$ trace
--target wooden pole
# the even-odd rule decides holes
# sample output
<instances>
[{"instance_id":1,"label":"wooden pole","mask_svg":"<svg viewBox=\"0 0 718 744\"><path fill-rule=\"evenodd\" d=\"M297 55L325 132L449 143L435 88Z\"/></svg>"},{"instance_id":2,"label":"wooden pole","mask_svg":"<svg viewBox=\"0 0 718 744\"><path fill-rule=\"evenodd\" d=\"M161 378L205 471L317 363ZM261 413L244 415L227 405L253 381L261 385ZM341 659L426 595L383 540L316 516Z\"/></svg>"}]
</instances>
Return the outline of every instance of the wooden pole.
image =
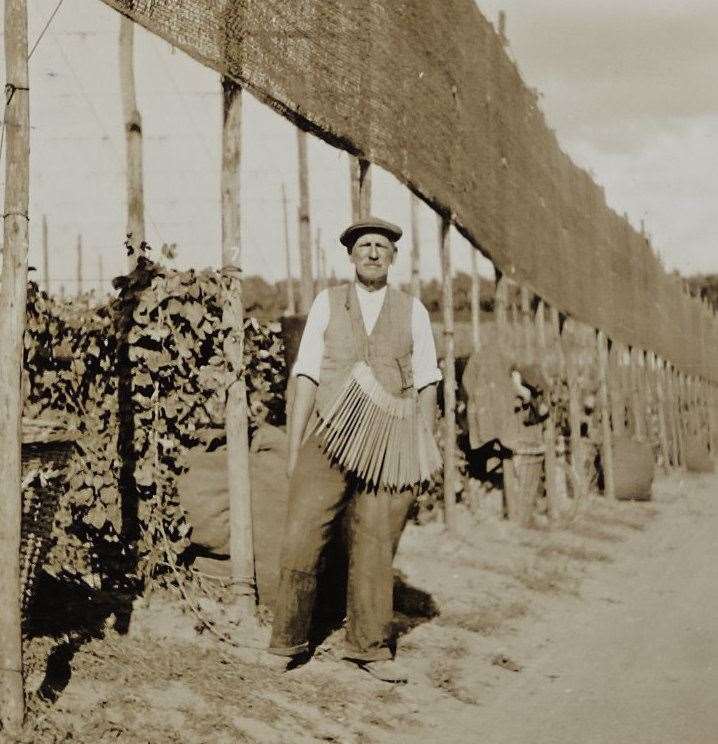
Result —
<instances>
[{"instance_id":1,"label":"wooden pole","mask_svg":"<svg viewBox=\"0 0 718 744\"><path fill-rule=\"evenodd\" d=\"M648 358L648 365L653 378L653 384L656 394L656 414L658 418L658 439L660 443L660 449L663 467L664 472L668 472L669 467L674 459L671 454L671 448L668 442L668 426L666 423L666 399L665 378L663 372L663 362L652 351Z\"/></svg>"},{"instance_id":2,"label":"wooden pole","mask_svg":"<svg viewBox=\"0 0 718 744\"><path fill-rule=\"evenodd\" d=\"M543 441L545 452L545 481L548 515L551 519L557 519L561 511L561 496L565 487L565 473L557 453L557 443L556 412L551 403L553 388L559 385L563 374L562 363L553 368L549 377L550 387L545 391L546 401L549 406L549 414L543 425ZM536 316L533 322L530 315L531 309L527 291L522 285L521 292L525 342L534 346L533 335L536 335L541 356L558 351L561 338L556 338L556 346L549 350L547 342L545 307L543 301L539 300ZM531 360L531 353L526 348Z\"/></svg>"},{"instance_id":3,"label":"wooden pole","mask_svg":"<svg viewBox=\"0 0 718 744\"><path fill-rule=\"evenodd\" d=\"M444 355L444 414L445 430L444 453L444 511L446 527L454 533L458 528L459 515L457 509L455 489L456 469L455 457L456 431L455 409L456 403L455 384L454 319L453 296L453 276L450 240L450 220L446 217L439 216L439 245L443 283L442 292Z\"/></svg>"},{"instance_id":4,"label":"wooden pole","mask_svg":"<svg viewBox=\"0 0 718 744\"><path fill-rule=\"evenodd\" d=\"M300 314L307 315L311 306L314 296L312 264L311 235L310 212L309 183L307 152L307 134L304 130L297 128L299 203L298 210L299 232L300 268L300 299L299 306Z\"/></svg>"},{"instance_id":5,"label":"wooden pole","mask_svg":"<svg viewBox=\"0 0 718 744\"><path fill-rule=\"evenodd\" d=\"M286 269L286 279L287 283L286 287L287 307L286 314L293 317L296 313L296 308L293 284L288 224L288 209L285 183L282 183L281 191L282 195L283 225L283 232L285 253Z\"/></svg>"},{"instance_id":6,"label":"wooden pole","mask_svg":"<svg viewBox=\"0 0 718 744\"><path fill-rule=\"evenodd\" d=\"M317 228L315 242L317 274L317 292L319 292L326 288L327 284L326 267L326 259L321 240L321 232L320 228Z\"/></svg>"},{"instance_id":7,"label":"wooden pole","mask_svg":"<svg viewBox=\"0 0 718 744\"><path fill-rule=\"evenodd\" d=\"M521 319L524 351L526 361L533 360L534 342L534 331L531 313L531 294L528 288L523 283L520 287Z\"/></svg>"},{"instance_id":8,"label":"wooden pole","mask_svg":"<svg viewBox=\"0 0 718 744\"><path fill-rule=\"evenodd\" d=\"M471 308L472 330L472 347L474 352L478 351L480 347L480 277L478 269L477 249L470 245L471 257L472 276L471 291Z\"/></svg>"},{"instance_id":9,"label":"wooden pole","mask_svg":"<svg viewBox=\"0 0 718 744\"><path fill-rule=\"evenodd\" d=\"M571 466L570 471L575 498L580 499L586 495L586 456L584 444L581 434L582 410L582 394L580 382L580 371L576 348L578 344L578 329L576 323L567 321L564 327L564 334L570 334L573 342L573 353L569 353L566 358L566 374L568 390L568 405Z\"/></svg>"},{"instance_id":10,"label":"wooden pole","mask_svg":"<svg viewBox=\"0 0 718 744\"><path fill-rule=\"evenodd\" d=\"M227 387L226 420L229 501L230 505L230 550L232 574L238 609L245 613L253 613L256 605L249 460L247 397L244 376L244 322L239 265L241 257L240 222L241 103L241 87L225 76L222 80L223 102L222 156L221 192L222 196L222 266L224 298L222 324L225 331L224 350L225 362L233 377Z\"/></svg>"},{"instance_id":11,"label":"wooden pole","mask_svg":"<svg viewBox=\"0 0 718 744\"><path fill-rule=\"evenodd\" d=\"M25 0L5 0L4 31L6 90L5 124L6 128L6 160L4 206L4 236L0 296L0 348L2 352L0 364L0 468L0 641L0 728L12 736L19 733L24 720L24 687L23 683L20 594L20 548L22 503L21 484L22 398L21 389L28 267L27 260L29 240L29 90L27 34L27 8Z\"/></svg>"},{"instance_id":12,"label":"wooden pole","mask_svg":"<svg viewBox=\"0 0 718 744\"><path fill-rule=\"evenodd\" d=\"M412 241L411 254L411 277L410 292L415 297L420 298L421 292L420 269L420 239L418 219L419 199L412 191L410 197L411 219L411 237Z\"/></svg>"},{"instance_id":13,"label":"wooden pole","mask_svg":"<svg viewBox=\"0 0 718 744\"><path fill-rule=\"evenodd\" d=\"M634 347L629 350L629 362L631 393L631 403L633 426L633 433L635 438L640 441L644 441L646 437L645 419L642 402L642 389L640 359L642 352L640 349Z\"/></svg>"},{"instance_id":14,"label":"wooden pole","mask_svg":"<svg viewBox=\"0 0 718 744\"><path fill-rule=\"evenodd\" d=\"M495 304L494 311L498 343L501 351L505 353L509 350L511 343L507 313L507 301L508 289L506 277L496 270L497 274L495 292Z\"/></svg>"},{"instance_id":15,"label":"wooden pole","mask_svg":"<svg viewBox=\"0 0 718 744\"><path fill-rule=\"evenodd\" d=\"M102 253L98 253L98 294L101 302L104 297L105 293L104 292L104 265Z\"/></svg>"},{"instance_id":16,"label":"wooden pole","mask_svg":"<svg viewBox=\"0 0 718 744\"><path fill-rule=\"evenodd\" d=\"M673 433L676 445L677 460L680 467L685 467L685 456L686 452L682 424L680 384L680 377L678 372L674 366L670 364L669 379L670 391L672 403L672 409L671 409Z\"/></svg>"},{"instance_id":17,"label":"wooden pole","mask_svg":"<svg viewBox=\"0 0 718 744\"><path fill-rule=\"evenodd\" d=\"M43 287L45 294L49 296L50 292L49 252L48 229L47 217L43 214L42 225L42 256L43 278Z\"/></svg>"},{"instance_id":18,"label":"wooden pole","mask_svg":"<svg viewBox=\"0 0 718 744\"><path fill-rule=\"evenodd\" d=\"M127 233L131 235L131 242L137 251L128 258L128 273L136 266L138 246L145 240L144 201L143 192L142 141L142 128L141 117L136 103L133 47L134 23L123 15L120 20L119 49L120 82L126 137Z\"/></svg>"},{"instance_id":19,"label":"wooden pole","mask_svg":"<svg viewBox=\"0 0 718 744\"><path fill-rule=\"evenodd\" d=\"M615 492L613 454L613 444L610 420L609 389L609 354L607 338L603 332L599 330L597 334L597 347L599 367L599 403L602 427L601 457L604 476L604 492L607 499L615 501Z\"/></svg>"},{"instance_id":20,"label":"wooden pole","mask_svg":"<svg viewBox=\"0 0 718 744\"><path fill-rule=\"evenodd\" d=\"M354 156L350 156L350 180L352 215L352 220L355 221L365 218L371 213L371 173L369 161Z\"/></svg>"},{"instance_id":21,"label":"wooden pole","mask_svg":"<svg viewBox=\"0 0 718 744\"><path fill-rule=\"evenodd\" d=\"M84 291L83 262L83 253L82 236L78 234L76 252L76 286L77 298L81 297Z\"/></svg>"}]
</instances>

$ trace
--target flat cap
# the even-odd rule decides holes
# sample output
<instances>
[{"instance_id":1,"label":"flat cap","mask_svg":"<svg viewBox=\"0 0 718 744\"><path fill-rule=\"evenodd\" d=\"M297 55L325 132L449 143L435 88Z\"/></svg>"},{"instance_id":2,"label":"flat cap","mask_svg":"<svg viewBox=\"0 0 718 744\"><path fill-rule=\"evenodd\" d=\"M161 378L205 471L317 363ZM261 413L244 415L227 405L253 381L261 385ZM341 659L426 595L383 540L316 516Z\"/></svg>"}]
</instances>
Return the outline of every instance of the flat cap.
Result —
<instances>
[{"instance_id":1,"label":"flat cap","mask_svg":"<svg viewBox=\"0 0 718 744\"><path fill-rule=\"evenodd\" d=\"M402 229L398 226L394 224L376 217L367 217L352 224L343 231L340 237L340 241L346 248L352 248L359 237L364 234L369 233L378 233L386 236L393 242L397 241L402 235Z\"/></svg>"}]
</instances>

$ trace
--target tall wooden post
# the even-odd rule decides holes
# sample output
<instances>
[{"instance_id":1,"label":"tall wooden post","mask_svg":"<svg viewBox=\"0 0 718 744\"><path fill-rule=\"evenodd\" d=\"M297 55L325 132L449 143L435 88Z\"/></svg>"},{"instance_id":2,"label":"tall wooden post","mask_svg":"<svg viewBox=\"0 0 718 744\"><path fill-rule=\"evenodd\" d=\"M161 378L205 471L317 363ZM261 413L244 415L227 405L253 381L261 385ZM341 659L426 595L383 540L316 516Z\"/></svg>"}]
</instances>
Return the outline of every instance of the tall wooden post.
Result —
<instances>
[{"instance_id":1,"label":"tall wooden post","mask_svg":"<svg viewBox=\"0 0 718 744\"><path fill-rule=\"evenodd\" d=\"M83 260L83 253L82 236L78 234L76 252L76 288L77 298L81 297L84 291Z\"/></svg>"},{"instance_id":2,"label":"tall wooden post","mask_svg":"<svg viewBox=\"0 0 718 744\"><path fill-rule=\"evenodd\" d=\"M222 156L221 192L222 196L222 249L223 309L222 326L225 331L224 350L225 362L233 377L227 387L226 420L229 501L230 505L230 550L232 574L238 608L245 613L253 613L256 604L249 461L247 398L244 376L244 323L240 275L241 244L240 223L241 104L241 87L225 76L222 80L223 102Z\"/></svg>"},{"instance_id":3,"label":"tall wooden post","mask_svg":"<svg viewBox=\"0 0 718 744\"><path fill-rule=\"evenodd\" d=\"M286 278L287 284L286 288L287 306L286 314L293 317L296 313L296 308L293 284L288 224L288 209L285 183L283 183L281 188L282 196L283 224L283 233L285 253L286 269Z\"/></svg>"},{"instance_id":4,"label":"tall wooden post","mask_svg":"<svg viewBox=\"0 0 718 744\"><path fill-rule=\"evenodd\" d=\"M543 441L545 452L545 485L549 518L556 519L561 514L561 494L565 492L565 473L557 452L557 432L555 414L555 409L551 404L553 388L559 386L563 372L563 363L553 366L549 378L550 387L545 391L549 408L549 414L543 425ZM543 301L539 300L535 321L530 316L531 311L528 290L522 286L521 291L524 332L524 338L527 348L528 359L532 358L528 345L534 347L534 334L542 357L553 352L558 353L560 346L560 337L556 338L552 349L548 349L546 328L545 307ZM556 321L558 326L558 315Z\"/></svg>"},{"instance_id":5,"label":"tall wooden post","mask_svg":"<svg viewBox=\"0 0 718 744\"><path fill-rule=\"evenodd\" d=\"M599 330L597 334L597 347L599 367L599 402L602 426L601 458L604 475L604 492L607 499L615 500L614 466L613 461L613 444L610 420L609 389L609 354L607 338L603 332Z\"/></svg>"},{"instance_id":6,"label":"tall wooden post","mask_svg":"<svg viewBox=\"0 0 718 744\"><path fill-rule=\"evenodd\" d=\"M321 240L321 232L320 228L317 228L315 242L317 274L317 292L319 292L326 288L327 284L326 267L326 256L324 252Z\"/></svg>"},{"instance_id":7,"label":"tall wooden post","mask_svg":"<svg viewBox=\"0 0 718 744\"><path fill-rule=\"evenodd\" d=\"M307 134L304 130L297 128L298 170L299 200L298 212L299 228L300 270L300 298L299 309L301 314L305 315L309 312L314 296L312 264L311 235L309 185L309 179L307 153Z\"/></svg>"},{"instance_id":8,"label":"tall wooden post","mask_svg":"<svg viewBox=\"0 0 718 744\"><path fill-rule=\"evenodd\" d=\"M524 352L526 356L527 361L533 359L534 343L534 331L531 313L531 293L528 288L524 284L520 285L521 320Z\"/></svg>"},{"instance_id":9,"label":"tall wooden post","mask_svg":"<svg viewBox=\"0 0 718 744\"><path fill-rule=\"evenodd\" d=\"M43 214L42 225L42 259L43 281L43 287L45 294L49 296L50 292L49 252L48 229L47 216Z\"/></svg>"},{"instance_id":10,"label":"tall wooden post","mask_svg":"<svg viewBox=\"0 0 718 744\"><path fill-rule=\"evenodd\" d=\"M494 312L496 328L499 349L505 353L509 349L511 342L508 323L507 310L507 299L508 289L506 277L497 270L497 274L495 292L495 303Z\"/></svg>"},{"instance_id":11,"label":"tall wooden post","mask_svg":"<svg viewBox=\"0 0 718 744\"><path fill-rule=\"evenodd\" d=\"M677 464L681 467L685 467L686 443L683 435L681 407L681 398L679 381L680 379L679 374L675 367L671 364L669 370L668 379L672 404L671 411L673 435L676 447Z\"/></svg>"},{"instance_id":12,"label":"tall wooden post","mask_svg":"<svg viewBox=\"0 0 718 744\"><path fill-rule=\"evenodd\" d=\"M352 216L353 222L367 217L371 211L371 173L369 161L354 156L350 156L350 184L351 194Z\"/></svg>"},{"instance_id":13,"label":"tall wooden post","mask_svg":"<svg viewBox=\"0 0 718 744\"><path fill-rule=\"evenodd\" d=\"M470 246L471 256L472 277L471 288L471 308L472 330L472 345L474 353L480 349L480 277L478 269L477 249L473 246Z\"/></svg>"},{"instance_id":14,"label":"tall wooden post","mask_svg":"<svg viewBox=\"0 0 718 744\"><path fill-rule=\"evenodd\" d=\"M566 362L566 373L568 388L568 407L570 435L571 477L575 496L578 500L586 495L586 455L583 440L581 436L582 408L582 394L580 382L580 368L575 347L578 341L578 329L574 321L565 323L564 333L571 334L571 339L574 343L574 352L567 355Z\"/></svg>"},{"instance_id":15,"label":"tall wooden post","mask_svg":"<svg viewBox=\"0 0 718 744\"><path fill-rule=\"evenodd\" d=\"M98 293L101 303L104 299L105 295L104 268L103 255L100 253L98 253Z\"/></svg>"},{"instance_id":16,"label":"tall wooden post","mask_svg":"<svg viewBox=\"0 0 718 744\"><path fill-rule=\"evenodd\" d=\"M673 459L671 456L671 448L668 442L668 427L666 423L666 399L665 378L663 374L663 361L657 358L654 352L650 352L648 359L648 366L651 371L655 393L656 412L658 419L658 438L660 445L660 449L664 472L668 472L669 467Z\"/></svg>"},{"instance_id":17,"label":"tall wooden post","mask_svg":"<svg viewBox=\"0 0 718 744\"><path fill-rule=\"evenodd\" d=\"M646 432L645 433L644 419L641 402L641 379L639 364L639 356L642 352L635 347L629 349L629 374L631 397L631 407L633 427L633 435L638 441L644 441Z\"/></svg>"},{"instance_id":18,"label":"tall wooden post","mask_svg":"<svg viewBox=\"0 0 718 744\"><path fill-rule=\"evenodd\" d=\"M137 249L145 239L142 152L142 128L141 117L136 103L133 47L134 23L123 15L120 19L119 50L120 82L126 137L127 233L131 235L131 243ZM128 257L128 273L136 266L137 250L133 256Z\"/></svg>"},{"instance_id":19,"label":"tall wooden post","mask_svg":"<svg viewBox=\"0 0 718 744\"><path fill-rule=\"evenodd\" d=\"M456 440L456 430L455 409L456 403L455 384L454 318L453 295L453 275L450 240L450 221L448 217L439 216L439 245L442 273L442 296L444 351L444 416L445 430L444 453L444 498L445 520L448 529L455 532L458 528L458 515L455 490L456 468L455 456Z\"/></svg>"},{"instance_id":20,"label":"tall wooden post","mask_svg":"<svg viewBox=\"0 0 718 744\"><path fill-rule=\"evenodd\" d=\"M5 124L6 128L6 160L4 206L4 236L0 296L0 418L2 422L0 429L0 596L0 728L11 735L19 733L24 719L20 593L20 549L22 502L21 487L21 418L22 404L21 383L28 269L27 260L29 237L29 83L27 59L27 8L25 0L5 0L4 31L6 86Z\"/></svg>"},{"instance_id":21,"label":"tall wooden post","mask_svg":"<svg viewBox=\"0 0 718 744\"><path fill-rule=\"evenodd\" d=\"M419 198L411 191L410 196L411 222L411 270L410 291L413 296L419 298L421 293L420 270L420 239L418 219Z\"/></svg>"}]
</instances>

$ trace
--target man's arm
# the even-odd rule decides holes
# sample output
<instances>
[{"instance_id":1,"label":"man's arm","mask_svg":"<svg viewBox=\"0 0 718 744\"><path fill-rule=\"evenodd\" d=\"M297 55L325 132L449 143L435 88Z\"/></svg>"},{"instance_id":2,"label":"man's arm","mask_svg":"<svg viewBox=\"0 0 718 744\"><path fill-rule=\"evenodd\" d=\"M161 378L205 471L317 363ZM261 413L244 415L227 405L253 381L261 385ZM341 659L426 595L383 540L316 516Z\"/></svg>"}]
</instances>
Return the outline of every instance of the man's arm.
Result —
<instances>
[{"instance_id":1,"label":"man's arm","mask_svg":"<svg viewBox=\"0 0 718 744\"><path fill-rule=\"evenodd\" d=\"M298 375L295 379L295 394L290 419L288 423L289 443L289 453L287 469L287 473L290 477L296 465L298 454L315 401L317 386L311 379L303 375Z\"/></svg>"},{"instance_id":2,"label":"man's arm","mask_svg":"<svg viewBox=\"0 0 718 744\"><path fill-rule=\"evenodd\" d=\"M437 394L437 384L433 383L424 387L419 391L418 396L420 414L426 425L429 432L433 432L434 428Z\"/></svg>"},{"instance_id":3,"label":"man's arm","mask_svg":"<svg viewBox=\"0 0 718 744\"><path fill-rule=\"evenodd\" d=\"M315 299L310 309L300 343L296 361L291 373L291 383L287 391L289 453L287 471L290 476L295 467L298 454L314 404L319 380L324 344L324 335L329 319L329 298L327 290L323 290Z\"/></svg>"}]
</instances>

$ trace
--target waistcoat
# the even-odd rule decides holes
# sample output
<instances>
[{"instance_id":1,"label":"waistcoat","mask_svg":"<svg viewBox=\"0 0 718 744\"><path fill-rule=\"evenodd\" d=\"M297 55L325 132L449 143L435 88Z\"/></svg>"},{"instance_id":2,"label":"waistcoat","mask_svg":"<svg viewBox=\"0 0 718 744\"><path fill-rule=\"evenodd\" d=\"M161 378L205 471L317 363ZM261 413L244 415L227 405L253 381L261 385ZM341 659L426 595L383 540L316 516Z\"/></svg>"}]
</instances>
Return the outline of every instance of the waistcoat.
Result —
<instances>
[{"instance_id":1,"label":"waistcoat","mask_svg":"<svg viewBox=\"0 0 718 744\"><path fill-rule=\"evenodd\" d=\"M324 351L320 371L315 410L321 416L333 402L345 383L355 363L362 360L368 363L377 379L388 393L398 397L410 396L413 392L412 356L413 346L411 318L413 306L413 296L387 286L382 308L371 333L367 335L354 283L328 288L330 315L324 338Z\"/></svg>"}]
</instances>

